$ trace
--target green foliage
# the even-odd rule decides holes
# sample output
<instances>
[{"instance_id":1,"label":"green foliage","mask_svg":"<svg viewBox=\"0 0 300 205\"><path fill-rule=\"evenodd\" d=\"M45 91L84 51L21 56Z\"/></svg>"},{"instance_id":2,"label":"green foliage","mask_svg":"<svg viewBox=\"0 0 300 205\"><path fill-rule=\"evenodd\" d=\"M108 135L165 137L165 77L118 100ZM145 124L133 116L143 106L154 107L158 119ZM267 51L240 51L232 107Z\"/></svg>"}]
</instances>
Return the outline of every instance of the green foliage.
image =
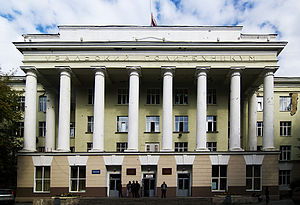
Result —
<instances>
[{"instance_id":1,"label":"green foliage","mask_svg":"<svg viewBox=\"0 0 300 205\"><path fill-rule=\"evenodd\" d=\"M16 165L17 159L16 154L21 148L23 139L19 138L16 134L18 131L19 123L22 118L22 112L19 108L18 110L19 104L20 93L14 90L8 85L11 79L9 76L0 76L0 186L7 188L14 188L16 185Z\"/></svg>"}]
</instances>

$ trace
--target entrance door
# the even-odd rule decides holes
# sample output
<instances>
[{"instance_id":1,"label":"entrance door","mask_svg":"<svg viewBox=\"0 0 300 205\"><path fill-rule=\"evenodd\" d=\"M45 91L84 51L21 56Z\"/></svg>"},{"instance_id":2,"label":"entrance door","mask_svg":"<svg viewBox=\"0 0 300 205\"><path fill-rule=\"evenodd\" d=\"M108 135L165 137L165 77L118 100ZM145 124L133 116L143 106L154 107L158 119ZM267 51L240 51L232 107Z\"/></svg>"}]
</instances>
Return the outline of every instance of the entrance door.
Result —
<instances>
[{"instance_id":1,"label":"entrance door","mask_svg":"<svg viewBox=\"0 0 300 205\"><path fill-rule=\"evenodd\" d=\"M155 187L156 182L155 178L155 174L145 174L144 173L142 182L143 192L143 197L154 197L155 195L156 185Z\"/></svg>"},{"instance_id":2,"label":"entrance door","mask_svg":"<svg viewBox=\"0 0 300 205\"><path fill-rule=\"evenodd\" d=\"M190 192L189 194L190 186L190 174L188 173L178 173L178 181L177 188L178 186L178 191L177 195L182 197L187 196L189 196Z\"/></svg>"},{"instance_id":3,"label":"entrance door","mask_svg":"<svg viewBox=\"0 0 300 205\"><path fill-rule=\"evenodd\" d=\"M118 197L118 193L117 186L120 182L121 184L121 174L110 174L109 183L109 196L112 197Z\"/></svg>"}]
</instances>

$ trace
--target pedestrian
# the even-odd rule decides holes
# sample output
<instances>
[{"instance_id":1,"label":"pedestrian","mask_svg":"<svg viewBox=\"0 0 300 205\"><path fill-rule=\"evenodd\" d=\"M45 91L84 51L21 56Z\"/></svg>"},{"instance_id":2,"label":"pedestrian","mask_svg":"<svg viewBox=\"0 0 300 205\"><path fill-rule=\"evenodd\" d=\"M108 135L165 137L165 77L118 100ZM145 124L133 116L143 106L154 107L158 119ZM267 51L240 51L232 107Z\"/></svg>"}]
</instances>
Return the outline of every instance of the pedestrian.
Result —
<instances>
[{"instance_id":1,"label":"pedestrian","mask_svg":"<svg viewBox=\"0 0 300 205\"><path fill-rule=\"evenodd\" d=\"M166 185L165 180L162 185L161 183L161 198L166 198L167 184Z\"/></svg>"},{"instance_id":2,"label":"pedestrian","mask_svg":"<svg viewBox=\"0 0 300 205\"><path fill-rule=\"evenodd\" d=\"M134 180L133 180L131 185L132 197L135 198L136 198L136 185Z\"/></svg>"},{"instance_id":3,"label":"pedestrian","mask_svg":"<svg viewBox=\"0 0 300 205\"><path fill-rule=\"evenodd\" d=\"M122 192L122 186L121 182L118 182L117 187L119 198L122 198L123 197Z\"/></svg>"},{"instance_id":4,"label":"pedestrian","mask_svg":"<svg viewBox=\"0 0 300 205\"><path fill-rule=\"evenodd\" d=\"M126 197L131 197L131 182L130 180L126 186L127 190L126 193Z\"/></svg>"},{"instance_id":5,"label":"pedestrian","mask_svg":"<svg viewBox=\"0 0 300 205\"><path fill-rule=\"evenodd\" d=\"M140 193L140 183L139 185L138 181L136 181L136 197L139 198L140 196L139 191Z\"/></svg>"},{"instance_id":6,"label":"pedestrian","mask_svg":"<svg viewBox=\"0 0 300 205\"><path fill-rule=\"evenodd\" d=\"M269 205L270 198L269 194L268 185L265 190L266 204L267 205Z\"/></svg>"}]
</instances>

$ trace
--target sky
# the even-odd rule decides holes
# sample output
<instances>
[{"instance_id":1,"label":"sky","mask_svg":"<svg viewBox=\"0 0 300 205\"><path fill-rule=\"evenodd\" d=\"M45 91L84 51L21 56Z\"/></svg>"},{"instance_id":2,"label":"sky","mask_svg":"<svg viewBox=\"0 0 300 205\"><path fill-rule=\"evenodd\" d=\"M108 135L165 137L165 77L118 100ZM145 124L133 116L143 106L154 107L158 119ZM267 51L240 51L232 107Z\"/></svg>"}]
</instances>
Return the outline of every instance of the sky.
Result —
<instances>
[{"instance_id":1,"label":"sky","mask_svg":"<svg viewBox=\"0 0 300 205\"><path fill-rule=\"evenodd\" d=\"M15 72L16 75L25 75L18 66L22 65L22 55L14 46L11 42L23 41L22 34L35 33L58 33L57 25L83 24L94 25L127 25L150 26L150 11L151 9L158 25L170 25L217 26L243 26L242 33L278 33L277 39L281 41L288 41L288 44L279 56L279 63L280 69L277 71L276 76L300 76L300 0L151 0L38 0L0 0L0 63L1 73L8 73Z\"/></svg>"}]
</instances>

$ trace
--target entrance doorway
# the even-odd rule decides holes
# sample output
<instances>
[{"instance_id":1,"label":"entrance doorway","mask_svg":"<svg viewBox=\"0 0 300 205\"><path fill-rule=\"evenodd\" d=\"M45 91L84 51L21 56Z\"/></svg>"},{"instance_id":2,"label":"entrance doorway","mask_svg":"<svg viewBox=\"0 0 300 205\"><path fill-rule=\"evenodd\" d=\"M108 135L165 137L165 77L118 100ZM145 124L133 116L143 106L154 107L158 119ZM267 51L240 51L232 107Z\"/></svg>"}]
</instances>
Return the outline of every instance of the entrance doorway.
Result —
<instances>
[{"instance_id":1,"label":"entrance doorway","mask_svg":"<svg viewBox=\"0 0 300 205\"><path fill-rule=\"evenodd\" d=\"M145 197L154 197L156 194L156 177L154 173L145 173L143 174L142 185L142 196Z\"/></svg>"},{"instance_id":2,"label":"entrance doorway","mask_svg":"<svg viewBox=\"0 0 300 205\"><path fill-rule=\"evenodd\" d=\"M121 174L110 174L109 177L109 196L112 197L118 197L118 193L117 186L120 182L121 184Z\"/></svg>"},{"instance_id":3,"label":"entrance doorway","mask_svg":"<svg viewBox=\"0 0 300 205\"><path fill-rule=\"evenodd\" d=\"M178 180L177 185L178 189L177 191L177 195L182 197L189 196L190 196L190 173L178 173Z\"/></svg>"}]
</instances>

